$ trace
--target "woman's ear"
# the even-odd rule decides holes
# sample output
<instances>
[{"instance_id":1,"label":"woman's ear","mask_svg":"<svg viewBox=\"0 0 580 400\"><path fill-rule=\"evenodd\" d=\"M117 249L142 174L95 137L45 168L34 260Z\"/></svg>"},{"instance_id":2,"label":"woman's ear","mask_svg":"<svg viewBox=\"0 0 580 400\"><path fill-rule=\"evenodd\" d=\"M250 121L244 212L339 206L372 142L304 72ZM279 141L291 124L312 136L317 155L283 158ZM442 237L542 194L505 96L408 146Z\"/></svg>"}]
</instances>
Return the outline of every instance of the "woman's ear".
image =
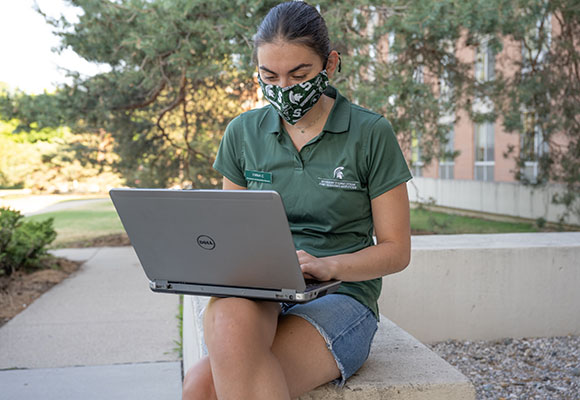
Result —
<instances>
[{"instance_id":1,"label":"woman's ear","mask_svg":"<svg viewBox=\"0 0 580 400\"><path fill-rule=\"evenodd\" d=\"M333 77L337 69L340 65L340 56L338 52L334 50L332 50L329 55L328 58L326 65L326 70L329 78Z\"/></svg>"}]
</instances>

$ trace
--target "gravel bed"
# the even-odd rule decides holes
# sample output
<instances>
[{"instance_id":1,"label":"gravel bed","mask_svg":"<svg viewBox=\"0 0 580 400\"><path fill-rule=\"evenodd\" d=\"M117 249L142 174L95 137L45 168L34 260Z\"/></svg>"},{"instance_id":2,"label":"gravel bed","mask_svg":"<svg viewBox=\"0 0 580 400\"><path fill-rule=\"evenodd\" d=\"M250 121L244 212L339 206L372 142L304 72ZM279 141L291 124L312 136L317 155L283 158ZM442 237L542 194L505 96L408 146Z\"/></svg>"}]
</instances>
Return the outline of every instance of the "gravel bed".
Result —
<instances>
[{"instance_id":1,"label":"gravel bed","mask_svg":"<svg viewBox=\"0 0 580 400\"><path fill-rule=\"evenodd\" d=\"M458 369L471 380L475 387L478 400L489 399L561 399L580 400L580 336L523 339L506 339L495 341L457 341L453 340L437 343L430 346L434 351Z\"/></svg>"}]
</instances>

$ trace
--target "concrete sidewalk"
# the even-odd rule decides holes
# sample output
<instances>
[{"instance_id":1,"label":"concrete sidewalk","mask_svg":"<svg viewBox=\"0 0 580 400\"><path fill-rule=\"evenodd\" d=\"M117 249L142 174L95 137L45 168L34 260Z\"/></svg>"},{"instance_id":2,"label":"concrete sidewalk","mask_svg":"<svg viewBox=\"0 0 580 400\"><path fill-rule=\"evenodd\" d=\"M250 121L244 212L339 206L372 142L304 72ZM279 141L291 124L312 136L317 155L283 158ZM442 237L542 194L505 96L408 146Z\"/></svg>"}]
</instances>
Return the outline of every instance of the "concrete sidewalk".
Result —
<instances>
[{"instance_id":1,"label":"concrete sidewalk","mask_svg":"<svg viewBox=\"0 0 580 400\"><path fill-rule=\"evenodd\" d=\"M114 248L68 249L53 251L55 255L85 262L77 272L39 298L24 311L0 328L0 399L19 400L40 398L69 400L78 399L175 399L181 396L181 361L175 349L179 337L177 316L179 303L179 296L158 294L150 292L147 279L131 246Z\"/></svg>"}]
</instances>

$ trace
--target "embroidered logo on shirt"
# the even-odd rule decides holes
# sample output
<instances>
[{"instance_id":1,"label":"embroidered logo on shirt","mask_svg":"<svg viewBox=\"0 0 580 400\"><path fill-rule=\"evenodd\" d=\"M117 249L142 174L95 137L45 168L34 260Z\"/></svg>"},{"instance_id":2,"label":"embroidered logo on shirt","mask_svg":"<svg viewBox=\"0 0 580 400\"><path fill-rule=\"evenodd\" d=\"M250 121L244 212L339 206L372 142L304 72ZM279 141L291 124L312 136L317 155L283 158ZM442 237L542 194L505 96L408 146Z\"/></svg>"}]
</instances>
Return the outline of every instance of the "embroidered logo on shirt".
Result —
<instances>
[{"instance_id":1,"label":"embroidered logo on shirt","mask_svg":"<svg viewBox=\"0 0 580 400\"><path fill-rule=\"evenodd\" d=\"M349 180L345 180L345 166L340 166L335 168L333 172L333 178L318 178L318 182L319 186L330 188L348 190L361 190L360 182L356 181Z\"/></svg>"},{"instance_id":2,"label":"embroidered logo on shirt","mask_svg":"<svg viewBox=\"0 0 580 400\"><path fill-rule=\"evenodd\" d=\"M361 189L359 181L350 181L338 179L322 178L318 178L319 186L338 189L355 190L359 190Z\"/></svg>"},{"instance_id":3,"label":"embroidered logo on shirt","mask_svg":"<svg viewBox=\"0 0 580 400\"><path fill-rule=\"evenodd\" d=\"M344 173L343 172L344 168L345 167L342 166L338 167L334 170L333 175L335 179L340 179L341 181L344 177Z\"/></svg>"}]
</instances>

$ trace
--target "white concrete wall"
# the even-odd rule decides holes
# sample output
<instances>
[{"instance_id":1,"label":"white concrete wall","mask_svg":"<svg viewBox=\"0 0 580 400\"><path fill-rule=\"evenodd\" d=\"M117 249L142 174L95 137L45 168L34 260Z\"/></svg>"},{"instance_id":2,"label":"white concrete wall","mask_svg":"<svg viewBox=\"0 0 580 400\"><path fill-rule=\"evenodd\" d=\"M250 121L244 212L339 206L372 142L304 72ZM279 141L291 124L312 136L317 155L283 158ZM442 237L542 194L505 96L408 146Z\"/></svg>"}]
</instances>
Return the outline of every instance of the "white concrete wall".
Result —
<instances>
[{"instance_id":1,"label":"white concrete wall","mask_svg":"<svg viewBox=\"0 0 580 400\"><path fill-rule=\"evenodd\" d=\"M448 339L487 340L509 337L538 337L580 334L580 232L576 233L547 233L480 235L450 235L416 236L412 238L412 262L403 272L383 278L383 290L379 302L380 312L424 343L431 343Z\"/></svg>"},{"instance_id":2,"label":"white concrete wall","mask_svg":"<svg viewBox=\"0 0 580 400\"><path fill-rule=\"evenodd\" d=\"M433 198L436 205L461 209L526 218L535 219L542 217L548 221L557 222L565 210L564 206L552 204L552 200L554 193L563 193L562 185L550 185L545 188L533 188L516 183L500 182L486 182L470 180L449 180L415 177L408 185L409 198L413 202L423 202ZM574 215L567 219L565 223L580 225L580 216Z\"/></svg>"}]
</instances>

